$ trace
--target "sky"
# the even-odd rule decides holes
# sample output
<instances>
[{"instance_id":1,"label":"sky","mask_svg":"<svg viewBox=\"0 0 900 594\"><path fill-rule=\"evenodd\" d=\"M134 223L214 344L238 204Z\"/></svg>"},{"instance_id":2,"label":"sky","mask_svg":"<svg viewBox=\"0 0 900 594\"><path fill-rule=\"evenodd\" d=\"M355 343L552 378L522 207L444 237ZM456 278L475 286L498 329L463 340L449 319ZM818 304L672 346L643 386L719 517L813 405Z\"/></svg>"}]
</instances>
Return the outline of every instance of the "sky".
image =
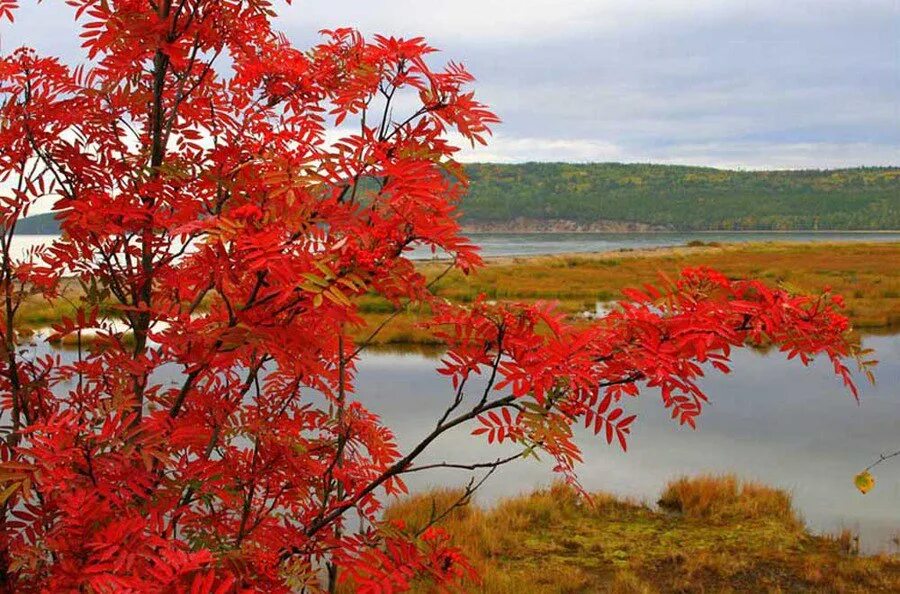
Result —
<instances>
[{"instance_id":1,"label":"sky","mask_svg":"<svg viewBox=\"0 0 900 594\"><path fill-rule=\"evenodd\" d=\"M746 169L826 168L869 165L900 165L900 0L297 0L290 6L276 0L280 14L276 25L300 48L316 43L318 29L353 26L368 34L421 35L442 51L433 59L461 61L477 76L476 92L503 120L489 146L462 154L466 161L520 162L531 161L675 163ZM80 56L72 11L60 0L22 0L15 25L0 26L2 52L25 44L73 62Z\"/></svg>"}]
</instances>

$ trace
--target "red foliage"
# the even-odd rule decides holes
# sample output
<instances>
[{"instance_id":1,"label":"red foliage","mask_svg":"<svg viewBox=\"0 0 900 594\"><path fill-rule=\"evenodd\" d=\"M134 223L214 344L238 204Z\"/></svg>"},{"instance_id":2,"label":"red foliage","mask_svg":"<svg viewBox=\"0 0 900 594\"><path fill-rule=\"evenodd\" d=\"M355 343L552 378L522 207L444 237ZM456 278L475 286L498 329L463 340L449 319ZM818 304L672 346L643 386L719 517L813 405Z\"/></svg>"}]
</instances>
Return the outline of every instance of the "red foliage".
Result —
<instances>
[{"instance_id":1,"label":"red foliage","mask_svg":"<svg viewBox=\"0 0 900 594\"><path fill-rule=\"evenodd\" d=\"M434 321L451 348L440 372L451 377L455 386L461 386L475 373L496 371L488 389L510 394L504 398L484 399L473 435L486 435L489 442L509 440L548 452L557 460L557 470L574 480L574 466L581 459L570 428L579 423L626 449L628 433L637 416L627 413L622 400L639 395L640 386L659 389L663 404L680 423L694 427L707 397L696 383L704 374L704 364L728 374L731 349L751 345L776 345L790 358L799 357L806 364L817 355L826 356L855 397L856 389L844 360L858 353L847 341L848 320L836 311L841 299L827 293L819 297L795 296L754 281L733 281L710 269L687 269L676 283L664 279L662 291L650 285L645 291L627 290L628 301L590 327L572 327L545 306L491 305L482 300L467 309L444 304Z\"/></svg>"},{"instance_id":2,"label":"red foliage","mask_svg":"<svg viewBox=\"0 0 900 594\"><path fill-rule=\"evenodd\" d=\"M421 39L365 38L350 29L323 32L323 43L304 53L272 30L273 5L265 0L68 0L80 22L89 64L74 69L23 48L0 60L2 217L0 420L0 590L22 592L283 592L319 589L326 574L351 581L362 591L390 593L423 576L449 588L472 571L439 530L412 534L379 521L380 493L404 493L403 474L424 469L416 459L443 432L468 422L491 442L510 441L549 453L571 481L579 454L570 428L579 421L624 448L633 421L622 402L643 387L658 388L675 419L693 426L706 398L696 384L705 362L726 372L730 349L750 343L776 343L791 357L827 356L852 389L844 360L852 351L836 297L796 297L751 281L730 281L711 271L695 270L658 291L632 292L617 311L588 328L573 328L546 306L475 304L459 308L439 301L406 255L413 243L447 252L464 272L480 265L477 251L460 232L456 209L466 183L447 133L482 144L497 119L467 90L472 77L457 63L436 71L426 60L434 50ZM450 347L440 372L452 378L453 391L435 429L407 454L397 450L391 431L353 398L355 368L362 345L353 345L348 331L362 323L355 301L371 292L397 303L424 302L436 313L432 326ZM26 298L63 299L62 285L75 282L84 289L74 316L55 326L53 338L95 332L98 338L71 363L36 352L16 329L15 316ZM65 235L51 245L18 259L10 250L17 222L38 201L52 201ZM468 402L463 389L471 375L482 372L490 379L480 398ZM0 1L0 17L12 17L16 2ZM501 461L473 466L491 470Z\"/></svg>"}]
</instances>

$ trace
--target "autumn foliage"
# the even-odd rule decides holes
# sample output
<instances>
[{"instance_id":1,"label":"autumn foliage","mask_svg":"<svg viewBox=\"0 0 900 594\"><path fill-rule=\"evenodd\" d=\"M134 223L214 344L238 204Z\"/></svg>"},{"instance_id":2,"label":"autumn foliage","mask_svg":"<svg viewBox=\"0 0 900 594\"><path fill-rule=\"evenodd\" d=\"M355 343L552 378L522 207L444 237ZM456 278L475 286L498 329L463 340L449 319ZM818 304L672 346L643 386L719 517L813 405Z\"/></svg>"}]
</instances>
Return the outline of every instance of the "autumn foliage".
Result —
<instances>
[{"instance_id":1,"label":"autumn foliage","mask_svg":"<svg viewBox=\"0 0 900 594\"><path fill-rule=\"evenodd\" d=\"M412 245L427 245L448 254L451 265L469 273L481 264L476 248L460 232L457 207L467 185L454 142L483 143L498 120L468 90L472 77L457 63L435 70L428 61L434 50L421 39L365 38L353 30L324 31L320 45L301 51L272 29L273 3L262 0L67 0L80 24L87 60L77 69L21 48L0 61L0 209L2 370L0 374L0 591L21 592L311 592L333 588L337 580L366 593L400 591L418 578L449 588L474 576L465 560L437 525L415 532L380 519L383 496L404 492L404 475L428 470L419 457L442 434L465 423L477 439L521 445L521 454L497 461L462 461L455 467L488 474L499 465L538 451L556 460L556 470L577 486L574 426L581 424L623 449L634 420L627 403L644 388L657 392L678 422L693 426L707 399L696 383L710 366L727 372L730 350L749 344L776 344L792 358L828 357L847 386L853 387L844 359L854 355L837 296L794 296L755 281L729 279L704 268L629 294L614 313L586 328L571 326L548 305L493 304L482 299L463 307L439 299L408 257ZM447 410L410 450L400 452L388 427L354 398L355 371L365 343L349 339L361 322L355 303L363 295L380 294L399 308L415 301L434 312L430 327L449 348L438 371L448 377ZM84 289L77 313L38 340L96 335L71 363L36 347L16 327L17 308L27 298L58 299L61 283L74 277ZM38 201L51 201L65 233L52 244L19 257L12 248L17 222ZM12 19L16 2L0 0L0 15ZM473 375L482 376L477 392L469 389Z\"/></svg>"}]
</instances>

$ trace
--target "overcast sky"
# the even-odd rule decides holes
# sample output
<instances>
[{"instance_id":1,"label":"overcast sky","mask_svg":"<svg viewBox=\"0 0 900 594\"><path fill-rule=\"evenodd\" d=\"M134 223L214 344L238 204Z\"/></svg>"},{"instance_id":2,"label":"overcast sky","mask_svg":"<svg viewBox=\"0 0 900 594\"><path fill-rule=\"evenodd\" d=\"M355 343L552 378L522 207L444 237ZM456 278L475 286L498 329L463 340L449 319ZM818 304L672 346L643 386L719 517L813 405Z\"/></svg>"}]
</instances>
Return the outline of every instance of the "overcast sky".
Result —
<instances>
[{"instance_id":1,"label":"overcast sky","mask_svg":"<svg viewBox=\"0 0 900 594\"><path fill-rule=\"evenodd\" d=\"M296 0L291 7L281 3L279 25L300 47L314 44L318 29L350 25L365 31L406 36L423 35L442 51L438 59L463 61L476 76L478 93L503 119L490 146L465 155L466 160L503 161L612 161L681 163L737 168L794 168L900 164L900 0ZM80 53L71 11L61 0L22 0L16 24L0 27L3 52L24 44L74 61Z\"/></svg>"}]
</instances>

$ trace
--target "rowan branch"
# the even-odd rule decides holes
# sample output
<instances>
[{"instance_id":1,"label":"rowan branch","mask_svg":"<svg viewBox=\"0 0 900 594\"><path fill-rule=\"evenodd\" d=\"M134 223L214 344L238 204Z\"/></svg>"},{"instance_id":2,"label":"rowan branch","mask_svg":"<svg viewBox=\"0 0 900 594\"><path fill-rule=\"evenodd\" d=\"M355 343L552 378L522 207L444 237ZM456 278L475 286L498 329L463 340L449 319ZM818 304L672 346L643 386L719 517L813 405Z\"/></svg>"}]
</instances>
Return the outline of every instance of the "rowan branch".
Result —
<instances>
[{"instance_id":1,"label":"rowan branch","mask_svg":"<svg viewBox=\"0 0 900 594\"><path fill-rule=\"evenodd\" d=\"M865 472L869 471L883 463L887 461L896 457L900 456L900 450L887 454L884 453L880 454L878 459L864 469L864 473Z\"/></svg>"}]
</instances>

